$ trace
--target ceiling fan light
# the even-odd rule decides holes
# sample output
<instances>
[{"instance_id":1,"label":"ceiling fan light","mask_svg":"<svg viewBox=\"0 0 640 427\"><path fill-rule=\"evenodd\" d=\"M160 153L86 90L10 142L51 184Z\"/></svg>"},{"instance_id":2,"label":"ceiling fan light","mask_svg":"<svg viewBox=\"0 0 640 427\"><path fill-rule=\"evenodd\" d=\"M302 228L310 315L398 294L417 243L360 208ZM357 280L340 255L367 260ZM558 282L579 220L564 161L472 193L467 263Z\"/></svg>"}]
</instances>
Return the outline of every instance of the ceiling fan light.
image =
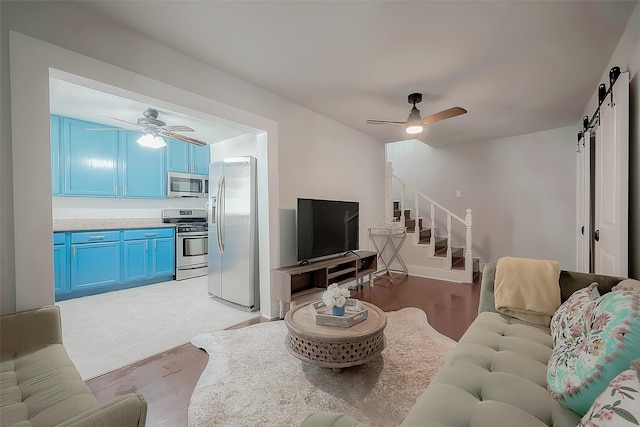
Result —
<instances>
[{"instance_id":1,"label":"ceiling fan light","mask_svg":"<svg viewBox=\"0 0 640 427\"><path fill-rule=\"evenodd\" d=\"M150 148L161 148L166 146L167 144L163 138L159 136L155 136L153 146Z\"/></svg>"},{"instance_id":2,"label":"ceiling fan light","mask_svg":"<svg viewBox=\"0 0 640 427\"><path fill-rule=\"evenodd\" d=\"M159 136L155 135L151 133L146 133L137 140L138 144L145 147L154 149L161 148L167 145L163 138Z\"/></svg>"},{"instance_id":3,"label":"ceiling fan light","mask_svg":"<svg viewBox=\"0 0 640 427\"><path fill-rule=\"evenodd\" d=\"M406 133L409 134L417 134L422 132L423 130L423 126L419 125L410 125L406 127Z\"/></svg>"}]
</instances>

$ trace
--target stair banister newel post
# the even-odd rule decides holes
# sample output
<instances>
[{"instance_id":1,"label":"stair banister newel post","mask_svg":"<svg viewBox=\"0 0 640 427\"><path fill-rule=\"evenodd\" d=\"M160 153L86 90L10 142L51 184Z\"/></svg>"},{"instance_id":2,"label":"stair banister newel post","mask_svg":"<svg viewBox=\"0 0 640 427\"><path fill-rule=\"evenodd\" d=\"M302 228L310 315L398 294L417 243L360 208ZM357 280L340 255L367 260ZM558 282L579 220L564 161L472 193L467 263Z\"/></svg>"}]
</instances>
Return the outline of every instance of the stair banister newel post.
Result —
<instances>
[{"instance_id":1,"label":"stair banister newel post","mask_svg":"<svg viewBox=\"0 0 640 427\"><path fill-rule=\"evenodd\" d=\"M435 226L435 204L431 203L430 215L431 217L431 226L430 224L431 230L431 236L430 241L429 256L434 256L435 254L436 229Z\"/></svg>"},{"instance_id":2,"label":"stair banister newel post","mask_svg":"<svg viewBox=\"0 0 640 427\"><path fill-rule=\"evenodd\" d=\"M419 194L415 192L414 197L415 215L414 238L414 242L416 245L419 243L420 237L419 216Z\"/></svg>"},{"instance_id":3,"label":"stair banister newel post","mask_svg":"<svg viewBox=\"0 0 640 427\"><path fill-rule=\"evenodd\" d=\"M473 282L473 269L472 246L472 210L467 208L465 217L466 231L466 241L465 246L466 250L465 255L465 280L468 284Z\"/></svg>"},{"instance_id":4,"label":"stair banister newel post","mask_svg":"<svg viewBox=\"0 0 640 427\"><path fill-rule=\"evenodd\" d=\"M393 170L391 162L387 162L385 170L385 216L387 223L392 222L393 220L392 192L392 188Z\"/></svg>"},{"instance_id":5,"label":"stair banister newel post","mask_svg":"<svg viewBox=\"0 0 640 427\"><path fill-rule=\"evenodd\" d=\"M452 250L451 246L452 238L452 218L451 214L447 214L447 246L445 266L446 269L451 269L452 265Z\"/></svg>"},{"instance_id":6,"label":"stair banister newel post","mask_svg":"<svg viewBox=\"0 0 640 427\"><path fill-rule=\"evenodd\" d=\"M405 218L405 214L404 216L405 210L405 183L402 181L400 181L400 202L401 220L404 224Z\"/></svg>"}]
</instances>

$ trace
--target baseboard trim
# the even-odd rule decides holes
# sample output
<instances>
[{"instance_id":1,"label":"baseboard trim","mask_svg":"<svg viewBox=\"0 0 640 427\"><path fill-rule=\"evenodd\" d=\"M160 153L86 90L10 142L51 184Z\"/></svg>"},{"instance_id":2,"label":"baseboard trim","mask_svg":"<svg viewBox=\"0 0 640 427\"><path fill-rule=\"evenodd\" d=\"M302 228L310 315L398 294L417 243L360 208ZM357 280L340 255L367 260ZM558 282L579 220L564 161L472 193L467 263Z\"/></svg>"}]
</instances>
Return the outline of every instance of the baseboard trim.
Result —
<instances>
[{"instance_id":1,"label":"baseboard trim","mask_svg":"<svg viewBox=\"0 0 640 427\"><path fill-rule=\"evenodd\" d=\"M409 275L426 278L430 278L458 283L469 283L465 281L465 270L450 270L414 265L407 265Z\"/></svg>"}]
</instances>

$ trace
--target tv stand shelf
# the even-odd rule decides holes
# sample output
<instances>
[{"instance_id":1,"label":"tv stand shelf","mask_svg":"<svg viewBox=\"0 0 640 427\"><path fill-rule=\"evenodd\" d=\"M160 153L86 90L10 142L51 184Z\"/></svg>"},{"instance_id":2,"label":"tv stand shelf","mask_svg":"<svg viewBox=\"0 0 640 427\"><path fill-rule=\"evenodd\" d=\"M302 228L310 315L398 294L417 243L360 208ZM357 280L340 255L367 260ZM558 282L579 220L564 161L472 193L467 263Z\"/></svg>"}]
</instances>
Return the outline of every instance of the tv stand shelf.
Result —
<instances>
[{"instance_id":1,"label":"tv stand shelf","mask_svg":"<svg viewBox=\"0 0 640 427\"><path fill-rule=\"evenodd\" d=\"M312 294L322 292L332 283L342 284L356 280L359 284L364 277L369 276L369 285L373 286L372 276L377 270L377 252L359 251L355 255L351 253L333 258L301 265L297 265L273 269L271 273L271 285L272 295L279 300L280 308L280 317L283 318L285 313L285 303L289 303L290 307L297 300Z\"/></svg>"}]
</instances>

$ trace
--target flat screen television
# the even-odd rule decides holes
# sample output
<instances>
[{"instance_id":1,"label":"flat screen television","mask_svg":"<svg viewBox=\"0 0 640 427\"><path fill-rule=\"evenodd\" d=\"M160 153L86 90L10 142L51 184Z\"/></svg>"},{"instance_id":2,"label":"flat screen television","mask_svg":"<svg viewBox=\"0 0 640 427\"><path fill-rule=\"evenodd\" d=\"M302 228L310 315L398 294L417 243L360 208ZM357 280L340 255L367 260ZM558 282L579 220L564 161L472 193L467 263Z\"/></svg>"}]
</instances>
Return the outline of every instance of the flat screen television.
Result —
<instances>
[{"instance_id":1,"label":"flat screen television","mask_svg":"<svg viewBox=\"0 0 640 427\"><path fill-rule=\"evenodd\" d=\"M297 251L298 261L304 261L315 258L357 250L359 246L359 203L350 201L325 200L302 198L297 199Z\"/></svg>"}]
</instances>

